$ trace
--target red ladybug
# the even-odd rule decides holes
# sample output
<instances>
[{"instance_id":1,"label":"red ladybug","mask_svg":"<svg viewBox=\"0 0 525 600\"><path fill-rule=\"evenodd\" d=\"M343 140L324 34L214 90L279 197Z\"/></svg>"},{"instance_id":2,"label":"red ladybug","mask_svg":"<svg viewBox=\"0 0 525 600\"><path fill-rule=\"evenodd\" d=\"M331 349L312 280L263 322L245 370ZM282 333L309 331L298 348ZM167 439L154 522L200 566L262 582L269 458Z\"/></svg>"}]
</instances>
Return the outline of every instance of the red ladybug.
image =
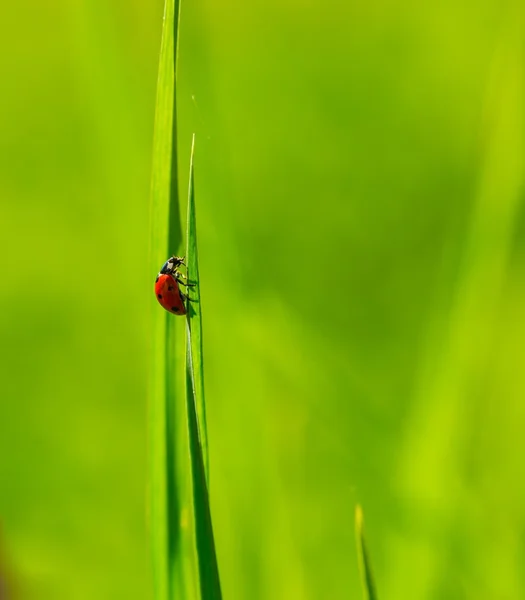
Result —
<instances>
[{"instance_id":1,"label":"red ladybug","mask_svg":"<svg viewBox=\"0 0 525 600\"><path fill-rule=\"evenodd\" d=\"M186 283L181 279L185 276L177 270L181 265L185 266L184 257L179 257L173 256L165 262L156 278L155 285L155 293L158 301L165 310L177 315L183 315L187 312L184 300L190 300L188 296L180 289L179 284L189 287L195 285Z\"/></svg>"}]
</instances>

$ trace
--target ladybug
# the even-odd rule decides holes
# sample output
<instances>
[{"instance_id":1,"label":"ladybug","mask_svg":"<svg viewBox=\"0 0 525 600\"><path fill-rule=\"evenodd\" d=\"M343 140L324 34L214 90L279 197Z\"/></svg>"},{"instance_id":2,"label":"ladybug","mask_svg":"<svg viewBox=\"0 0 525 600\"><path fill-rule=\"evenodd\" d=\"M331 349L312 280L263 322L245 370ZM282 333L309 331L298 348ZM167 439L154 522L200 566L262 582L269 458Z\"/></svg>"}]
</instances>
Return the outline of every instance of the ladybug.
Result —
<instances>
[{"instance_id":1,"label":"ladybug","mask_svg":"<svg viewBox=\"0 0 525 600\"><path fill-rule=\"evenodd\" d=\"M180 285L187 287L194 286L181 280L186 277L178 270L180 266L185 265L183 257L173 256L165 262L157 276L155 283L155 293L158 301L165 310L177 315L183 315L187 313L186 307L184 301L190 299L187 295L183 293L179 286Z\"/></svg>"}]
</instances>

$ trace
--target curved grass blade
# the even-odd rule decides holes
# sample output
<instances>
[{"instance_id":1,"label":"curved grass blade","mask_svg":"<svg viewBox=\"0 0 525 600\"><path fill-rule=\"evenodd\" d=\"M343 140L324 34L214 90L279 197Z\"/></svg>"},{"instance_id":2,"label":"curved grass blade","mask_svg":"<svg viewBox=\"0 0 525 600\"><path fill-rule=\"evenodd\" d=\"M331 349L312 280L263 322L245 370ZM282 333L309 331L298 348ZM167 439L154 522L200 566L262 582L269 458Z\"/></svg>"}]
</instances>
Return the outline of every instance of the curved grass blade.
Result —
<instances>
[{"instance_id":1,"label":"curved grass blade","mask_svg":"<svg viewBox=\"0 0 525 600\"><path fill-rule=\"evenodd\" d=\"M190 304L188 311L188 326L190 330L193 362L193 378L195 389L197 419L199 430L199 437L202 450L206 482L209 488L209 462L204 384L202 328L199 277L197 241L194 190L194 159L195 137L194 133L192 140L190 168L187 219L187 250L186 254L188 278L189 282L196 285L190 289L189 294L197 302Z\"/></svg>"},{"instance_id":2,"label":"curved grass blade","mask_svg":"<svg viewBox=\"0 0 525 600\"><path fill-rule=\"evenodd\" d=\"M150 455L149 484L149 516L154 594L155 600L170 600L181 593L184 581L183 562L180 558L181 520L181 489L175 483L178 468L176 427L177 423L175 397L183 398L184 382L181 371L177 378L175 367L179 355L178 363L182 368L183 340L179 324L157 305L152 295L152 339L150 351L149 393L149 433ZM176 77L180 4L179 0L165 0L159 65L153 147L150 215L150 273L155 273L170 254L177 252L181 245L181 230L177 172ZM184 420L180 419L180 428L185 432Z\"/></svg>"},{"instance_id":3,"label":"curved grass blade","mask_svg":"<svg viewBox=\"0 0 525 600\"><path fill-rule=\"evenodd\" d=\"M187 317L186 340L186 392L189 434L189 444L193 489L193 501L197 552L201 598L205 600L221 600L222 597L212 524L207 481L207 465L203 441L206 437L206 424L200 420L205 418L203 388L201 315L200 301L195 309L191 302ZM188 272L198 283L198 265L195 218L194 189L194 138L191 153L188 213ZM197 294L193 293L199 299L198 286L196 286Z\"/></svg>"},{"instance_id":4,"label":"curved grass blade","mask_svg":"<svg viewBox=\"0 0 525 600\"><path fill-rule=\"evenodd\" d=\"M355 512L356 538L359 563L363 586L363 595L365 600L377 600L377 596L372 574L371 565L365 541L364 532L364 525L363 512L361 506L357 504Z\"/></svg>"}]
</instances>

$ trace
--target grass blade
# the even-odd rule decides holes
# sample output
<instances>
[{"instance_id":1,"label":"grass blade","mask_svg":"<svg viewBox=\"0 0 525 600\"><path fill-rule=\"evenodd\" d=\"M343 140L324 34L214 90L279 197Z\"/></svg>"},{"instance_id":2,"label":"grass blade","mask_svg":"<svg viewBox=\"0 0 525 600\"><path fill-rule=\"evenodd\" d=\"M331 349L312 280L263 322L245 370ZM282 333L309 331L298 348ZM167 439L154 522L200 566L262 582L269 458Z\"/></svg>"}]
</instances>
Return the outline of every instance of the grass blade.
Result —
<instances>
[{"instance_id":1,"label":"grass blade","mask_svg":"<svg viewBox=\"0 0 525 600\"><path fill-rule=\"evenodd\" d=\"M198 259L194 189L194 158L195 136L193 134L190 162L189 192L188 197L187 226L187 250L186 254L189 282L198 284L190 290L190 296L197 301L189 306L188 326L190 330L193 362L193 379L195 390L197 421L199 429L199 437L202 450L206 482L209 488L209 463L205 401L204 392L204 382L201 311Z\"/></svg>"},{"instance_id":2,"label":"grass blade","mask_svg":"<svg viewBox=\"0 0 525 600\"><path fill-rule=\"evenodd\" d=\"M162 36L159 63L154 133L151 190L151 237L150 258L154 273L166 259L169 251L174 251L181 246L182 236L178 188L177 153L176 93L176 74L180 4L179 0L165 0Z\"/></svg>"},{"instance_id":3,"label":"grass blade","mask_svg":"<svg viewBox=\"0 0 525 600\"><path fill-rule=\"evenodd\" d=\"M203 390L201 313L199 301L196 308L190 307L187 318L186 341L186 390L189 436L190 457L193 487L193 500L201 598L205 600L218 600L222 598L211 516L207 479L207 463L205 463L203 437L206 438L205 422L199 421L204 416L204 401ZM188 206L188 271L198 282L198 264L196 236L194 192L194 138L193 140L190 165L190 176Z\"/></svg>"},{"instance_id":4,"label":"grass blade","mask_svg":"<svg viewBox=\"0 0 525 600\"><path fill-rule=\"evenodd\" d=\"M152 339L150 351L149 396L149 434L150 454L149 515L154 593L155 600L170 600L182 592L184 584L183 562L180 558L181 538L180 517L183 489L175 484L177 473L180 469L176 451L179 438L176 434L177 424L185 432L184 421L177 418L176 398L183 398L184 382L181 369L178 378L175 366L183 364L183 338L180 323L158 307L152 295ZM177 253L182 241L181 231L177 168L176 75L180 4L179 0L165 0L157 90L152 167L151 200L150 272L155 274L168 256Z\"/></svg>"},{"instance_id":5,"label":"grass blade","mask_svg":"<svg viewBox=\"0 0 525 600\"><path fill-rule=\"evenodd\" d=\"M359 563L363 586L363 595L365 600L377 600L377 596L372 574L371 565L365 541L364 532L364 525L363 512L361 506L357 504L355 512L356 536L357 548Z\"/></svg>"}]
</instances>

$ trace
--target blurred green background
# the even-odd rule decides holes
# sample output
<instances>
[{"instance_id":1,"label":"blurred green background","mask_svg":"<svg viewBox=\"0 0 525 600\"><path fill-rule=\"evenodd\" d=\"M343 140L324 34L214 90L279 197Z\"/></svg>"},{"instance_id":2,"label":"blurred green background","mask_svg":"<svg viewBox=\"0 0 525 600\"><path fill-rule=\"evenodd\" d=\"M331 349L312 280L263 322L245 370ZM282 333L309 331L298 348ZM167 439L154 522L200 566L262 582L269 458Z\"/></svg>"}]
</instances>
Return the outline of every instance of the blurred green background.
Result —
<instances>
[{"instance_id":1,"label":"blurred green background","mask_svg":"<svg viewBox=\"0 0 525 600\"><path fill-rule=\"evenodd\" d=\"M275 599L360 598L353 532L354 503L362 502L380 598L521 600L525 595L525 372L523 359L525 282L523 7L518 1L371 2L183 1L179 71L180 171L185 192L191 132L197 131L196 186L201 267L213 510L224 598ZM47 3L2 6L0 171L3 275L0 285L0 571L23 598L104 599L151 597L146 512L146 402L149 325L155 273L147 273L149 188L156 77L162 15L162 0L57 0Z\"/></svg>"}]
</instances>

